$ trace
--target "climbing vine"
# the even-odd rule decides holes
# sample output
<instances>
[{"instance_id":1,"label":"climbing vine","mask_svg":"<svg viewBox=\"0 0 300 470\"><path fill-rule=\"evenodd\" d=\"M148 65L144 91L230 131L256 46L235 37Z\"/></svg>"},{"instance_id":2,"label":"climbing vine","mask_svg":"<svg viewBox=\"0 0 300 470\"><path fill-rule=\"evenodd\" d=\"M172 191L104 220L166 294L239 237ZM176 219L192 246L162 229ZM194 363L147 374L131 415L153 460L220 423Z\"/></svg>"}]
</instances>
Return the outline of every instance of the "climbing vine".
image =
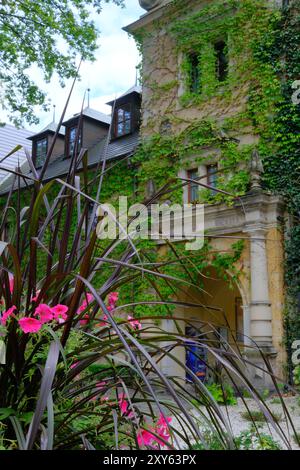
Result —
<instances>
[{"instance_id":1,"label":"climbing vine","mask_svg":"<svg viewBox=\"0 0 300 470\"><path fill-rule=\"evenodd\" d=\"M145 28L134 34L142 52L145 46L148 51L143 67L144 105L148 112L143 124L145 141L138 152L137 158L141 164L141 176L152 174L159 180L163 180L165 175L175 177L179 169L217 161L221 171L218 177L218 188L237 196L245 194L249 187L249 162L253 149L258 146L263 158L272 155L275 149L271 147L270 122L281 99L280 80L270 62L262 61L256 52L265 40L267 34L275 29L281 17L280 10L266 7L266 0L216 0L199 9L193 8L195 1L174 0L167 9L167 23L162 19L155 20L151 32ZM216 51L213 45L221 39L226 43L226 53L229 58L228 74L225 80L219 81L216 72ZM191 91L191 70L190 53L195 54L199 62L199 92ZM199 202L231 201L223 194L202 190L199 195ZM159 47L155 39L157 29L166 33L159 35ZM150 54L149 49L153 41L156 46ZM270 140L264 139L259 138L262 134ZM174 55L178 58L172 62Z\"/></svg>"},{"instance_id":2,"label":"climbing vine","mask_svg":"<svg viewBox=\"0 0 300 470\"><path fill-rule=\"evenodd\" d=\"M293 87L293 82L300 79L300 4L296 0L284 9L273 30L268 32L263 43L257 49L256 54L260 61L271 66L280 78L280 84L281 100L277 103L276 111L269 126L269 132L262 136L262 147L269 147L270 137L272 137L273 152L266 155L264 161L265 170L264 181L266 188L280 194L284 197L290 214L286 240L286 281L288 294L286 319L287 345L290 353L293 340L300 338L300 314L299 310L300 286L300 229L299 225L300 207L300 106L292 103Z\"/></svg>"},{"instance_id":3,"label":"climbing vine","mask_svg":"<svg viewBox=\"0 0 300 470\"><path fill-rule=\"evenodd\" d=\"M240 273L234 264L239 260L245 245L240 241L232 244L227 250L212 253L210 242L208 238L201 250L194 252L187 251L184 244L169 245L163 251L159 250L156 242L151 240L134 240L137 249L141 260L146 263L149 269L186 281L201 285L201 271L209 267L214 268L218 276L225 279L230 283L236 281ZM172 300L180 288L180 283L175 284L163 278L158 278L154 275L149 274L141 276L139 271L136 275L125 269L124 276L128 276L128 283L123 285L119 288L120 301L123 305L141 302L145 304L129 307L127 311L141 317L151 315L159 316L172 313L174 308L170 305L157 304L158 300ZM113 204L117 208L119 195L128 197L128 207L136 202L142 203L146 198L144 193L147 177L141 178L141 165L136 165L138 157L134 161L127 159L107 165L103 182L100 202ZM95 199L100 175L94 170L89 170L87 174L79 173L83 190L91 197ZM93 283L94 287L101 287L112 274L111 266L104 263L100 271L96 273ZM48 201L51 207L61 190L61 183L54 181L47 194ZM13 197L8 220L9 230L13 232L16 222L13 206L17 204L17 193ZM118 244L111 254L111 259L120 259L127 247L126 241ZM43 272L47 261L47 253L43 250L38 250L37 257L37 262L41 269L37 271ZM71 244L78 220L78 214L76 210L72 215L69 238ZM100 256L112 240L97 240L97 250ZM31 187L22 191L22 207L27 207L30 196ZM161 180L157 179L158 184L166 182L167 175L162 169ZM47 247L47 242L50 238L47 232L43 236L43 244ZM60 232L64 229L65 217L64 213L60 223ZM0 208L5 209L5 198L0 198ZM85 210L85 200L81 197L81 211ZM135 180L139 181L139 191L135 191ZM146 302L157 302L147 307ZM23 263L28 264L29 259L25 259ZM170 191L172 196L177 191ZM227 273L230 269L230 280ZM159 160L164 163L165 158Z\"/></svg>"},{"instance_id":4,"label":"climbing vine","mask_svg":"<svg viewBox=\"0 0 300 470\"><path fill-rule=\"evenodd\" d=\"M165 136L158 133L153 135L151 139L146 140L138 149L133 159L139 166L139 174L140 189L142 193L150 175L155 182L158 189L169 179L176 178L179 170L193 166L198 166L207 162L208 158L218 160L219 168L223 170L218 176L218 188L229 193L228 197L220 192L213 193L212 191L203 189L199 192L199 202L215 202L225 201L230 202L237 196L244 195L249 186L248 163L255 145L251 144L240 147L235 140L222 136L220 128L213 120L204 120L193 123L180 134L169 136ZM173 202L182 202L183 187L166 196ZM208 157L206 149L211 148ZM173 185L178 186L178 182Z\"/></svg>"},{"instance_id":5,"label":"climbing vine","mask_svg":"<svg viewBox=\"0 0 300 470\"><path fill-rule=\"evenodd\" d=\"M300 231L299 227L300 205L300 106L292 104L293 82L300 79L300 10L299 1L286 2L281 10L265 0L218 0L206 3L199 9L194 1L174 0L166 9L167 15L155 21L151 31L145 27L137 32L136 38L142 51L144 47L150 48L153 54L145 54L143 68L143 83L146 89L144 105L150 111L143 124L145 140L137 155L144 180L150 174L160 182L164 180L164 176L176 177L178 170L216 159L224 170L218 180L218 187L235 195L244 195L249 187L249 159L254 147L258 150L263 162L265 172L263 178L264 188L284 197L289 213L286 247L286 280L288 293L286 322L287 344L289 349L294 338L300 339L299 299L300 295ZM221 39L226 42L229 59L228 74L225 81L219 82L216 75L216 56L214 44ZM189 57L191 53L198 59L198 90L192 90L191 81L192 73ZM203 202L231 201L222 195L202 190L198 198ZM158 30L166 34L159 34L160 48L154 40ZM151 49L152 40L156 46ZM177 84L174 76L180 79Z\"/></svg>"},{"instance_id":6,"label":"climbing vine","mask_svg":"<svg viewBox=\"0 0 300 470\"><path fill-rule=\"evenodd\" d=\"M135 35L141 49L155 37L158 29L167 33L159 36L163 44L147 55L149 62L143 67L143 79L146 92L144 105L149 113L142 125L144 138L129 166L126 160L106 174L101 200L113 202L120 192L129 197L129 202L142 201L147 195L147 184L151 178L158 190L169 180L174 180L173 184L176 188L161 198L182 203L182 188L177 188L179 182L177 178L179 170L217 161L222 172L218 175L218 188L231 194L230 196L205 190L199 191L199 202L213 203L223 201L231 203L234 197L244 195L249 188L249 161L254 148L258 149L265 167L264 187L285 196L292 215L299 215L300 196L295 181L299 174L299 137L300 123L299 108L291 104L291 83L300 76L299 43L299 14L290 9L283 11L268 7L266 0L218 0L208 3L200 10L193 9L194 1L174 0L168 8L167 22L162 19L156 20L152 33L145 27ZM157 299L157 288L166 299L173 296L172 288L166 281L159 281L159 286L154 286L151 278L145 276L131 281L131 288L121 293L124 301ZM233 245L231 252L209 258L210 246L208 241L202 251L193 256L192 266L196 267L194 278L210 263L225 276L228 266L232 269L241 253L241 245ZM299 266L300 232L297 226L291 228L287 245L287 280L291 294L299 291ZM140 248L150 263L155 263L162 258L171 263L161 270L184 278L187 274L181 263L170 262L175 252L168 250L161 255L154 242L142 242ZM228 76L221 83L216 77L216 55L214 44L221 39L227 43L226 51L229 57ZM190 52L195 53L199 60L200 82L199 93L190 92L190 64L187 59ZM295 313L289 317L289 328L295 329L291 335L300 335L300 327L295 327L298 317ZM160 305L151 307L151 314L165 312L166 308ZM184 248L177 245L177 256L185 257ZM180 57L173 63L168 63L171 56ZM153 68L162 69L157 78ZM139 315L147 312L146 307L140 308ZM92 181L96 175L90 173L89 177ZM171 44L167 45L167 38L171 38Z\"/></svg>"}]
</instances>

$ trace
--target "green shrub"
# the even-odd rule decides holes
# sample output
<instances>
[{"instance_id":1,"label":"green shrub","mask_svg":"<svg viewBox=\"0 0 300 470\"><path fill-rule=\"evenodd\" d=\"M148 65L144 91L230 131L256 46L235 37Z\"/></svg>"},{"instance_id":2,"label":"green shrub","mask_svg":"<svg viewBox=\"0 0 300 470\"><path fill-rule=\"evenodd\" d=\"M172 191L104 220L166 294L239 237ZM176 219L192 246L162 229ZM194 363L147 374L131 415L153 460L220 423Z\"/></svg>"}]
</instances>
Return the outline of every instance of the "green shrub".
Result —
<instances>
[{"instance_id":1,"label":"green shrub","mask_svg":"<svg viewBox=\"0 0 300 470\"><path fill-rule=\"evenodd\" d=\"M236 445L239 450L280 450L281 446L269 435L262 433L257 434L253 428L243 431L236 439Z\"/></svg>"},{"instance_id":2,"label":"green shrub","mask_svg":"<svg viewBox=\"0 0 300 470\"><path fill-rule=\"evenodd\" d=\"M294 384L298 386L300 385L300 365L298 365L294 368L293 373Z\"/></svg>"},{"instance_id":3,"label":"green shrub","mask_svg":"<svg viewBox=\"0 0 300 470\"><path fill-rule=\"evenodd\" d=\"M266 417L262 411L246 411L241 414L241 415L245 420L253 422L264 422L266 421ZM282 418L283 417L279 414L273 413L273 419L277 422L281 420Z\"/></svg>"},{"instance_id":4,"label":"green shrub","mask_svg":"<svg viewBox=\"0 0 300 470\"><path fill-rule=\"evenodd\" d=\"M211 430L208 429L204 431L202 435L204 440L205 440L206 446L201 442L198 442L192 446L192 450L225 450L224 443L219 435Z\"/></svg>"},{"instance_id":5,"label":"green shrub","mask_svg":"<svg viewBox=\"0 0 300 470\"><path fill-rule=\"evenodd\" d=\"M226 384L222 386L220 384L212 383L214 384L207 385L207 388L215 400L218 404L227 405L235 405L237 404L237 400L235 396L233 388L228 384Z\"/></svg>"},{"instance_id":6,"label":"green shrub","mask_svg":"<svg viewBox=\"0 0 300 470\"><path fill-rule=\"evenodd\" d=\"M275 441L272 436L264 433L258 433L253 427L248 430L242 431L234 440L235 450L280 450L281 448L278 442ZM201 442L196 443L192 447L193 450L224 450L224 444L223 440L224 436L220 436L216 433L211 430L205 430L203 433L203 437L205 441L206 446Z\"/></svg>"}]
</instances>

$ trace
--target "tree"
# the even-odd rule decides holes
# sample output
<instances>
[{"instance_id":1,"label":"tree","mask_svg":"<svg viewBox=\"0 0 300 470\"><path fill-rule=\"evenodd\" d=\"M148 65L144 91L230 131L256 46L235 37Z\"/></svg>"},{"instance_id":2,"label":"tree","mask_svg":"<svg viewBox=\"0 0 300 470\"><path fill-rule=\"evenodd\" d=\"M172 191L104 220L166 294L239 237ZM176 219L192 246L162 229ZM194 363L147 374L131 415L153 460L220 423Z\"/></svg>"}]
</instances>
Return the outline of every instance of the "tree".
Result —
<instances>
[{"instance_id":1,"label":"tree","mask_svg":"<svg viewBox=\"0 0 300 470\"><path fill-rule=\"evenodd\" d=\"M92 13L100 14L102 3L114 3L118 5L123 5L124 0L1 0L0 5L0 106L9 112L10 116L14 123L19 124L25 119L30 123L37 123L38 120L33 111L35 105L39 105L47 110L46 95L30 77L29 70L32 65L36 65L42 71L45 81L49 82L54 73L57 73L61 84L64 85L65 80L75 76L79 60L93 60L99 32L92 18Z\"/></svg>"}]
</instances>

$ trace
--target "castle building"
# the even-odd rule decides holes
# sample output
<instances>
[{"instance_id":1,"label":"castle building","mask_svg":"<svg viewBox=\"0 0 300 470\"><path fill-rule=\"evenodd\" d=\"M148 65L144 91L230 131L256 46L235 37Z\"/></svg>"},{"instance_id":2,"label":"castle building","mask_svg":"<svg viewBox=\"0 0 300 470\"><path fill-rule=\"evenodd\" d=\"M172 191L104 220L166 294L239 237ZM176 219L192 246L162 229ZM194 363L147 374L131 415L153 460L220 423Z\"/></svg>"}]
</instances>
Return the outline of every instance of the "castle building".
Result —
<instances>
[{"instance_id":1,"label":"castle building","mask_svg":"<svg viewBox=\"0 0 300 470\"><path fill-rule=\"evenodd\" d=\"M205 206L205 232L210 236L213 249L219 252L230 250L233 240L244 239L244 248L241 256L235 267L241 273L237 276L228 268L228 277L232 279L231 287L211 269L210 274L202 283L205 293L201 296L189 289L181 300L197 298L202 304L218 306L225 314L226 320L204 308L178 308L176 313L189 319L190 323L202 321L213 322L220 326L220 332L228 337L228 329L233 332L237 341L244 345L246 354L252 357L258 366L263 366L263 361L251 347L255 344L261 347L269 358L276 373L281 377L286 359L283 342L284 274L284 232L282 224L285 208L282 198L261 188L262 164L256 148L260 141L260 129L244 117L249 113L250 101L249 97L253 90L254 76L257 65L251 62L251 42L263 27L257 23L258 17L253 9L253 17L242 6L249 7L249 2L228 2L197 0L184 1L156 0L140 0L140 5L147 11L137 21L124 28L138 40L142 54L142 83L141 140L150 142L153 135L169 138L183 136L186 140L188 150L182 158L176 175L190 181L183 191L183 202L192 202L199 199L199 186L192 182L197 178L211 188L218 187L218 180L222 182L222 170L226 166L225 147L235 148L241 154L248 151L251 155L247 163L238 160L227 176L228 180L242 168L249 172L249 183L244 193L230 204L211 198ZM213 123L214 139L207 138L199 132L197 139L203 138L203 145L191 142L192 131L203 123ZM261 14L270 15L282 3L277 1L256 2ZM268 386L268 381L263 371L255 370L252 378L258 386ZM166 358L162 367L167 373L182 374L175 363ZM187 352L183 349L177 353L183 357ZM170 328L171 323L166 320L166 327Z\"/></svg>"},{"instance_id":2,"label":"castle building","mask_svg":"<svg viewBox=\"0 0 300 470\"><path fill-rule=\"evenodd\" d=\"M257 367L250 370L252 382L263 388L271 385L269 375L264 373L264 362L256 346L261 348L270 361L276 375L283 376L286 359L284 340L283 314L285 302L284 267L285 205L283 199L263 186L264 156L273 152L268 132L277 97L275 72L262 61L257 53L272 19L278 8L282 7L282 0L140 0L140 4L146 13L124 29L135 37L142 53L142 88L134 86L112 103L111 118L88 107L64 122L60 130L44 177L44 181L67 176L74 153L87 148L87 166L94 171L105 158L108 165L124 161L130 169L139 167L137 178L132 183L132 187L136 187L136 180L146 181L146 193L152 193L170 178L185 182L179 196L181 204L204 203L204 229L211 248L211 264L199 278L200 289L188 288L179 292L176 301L196 303L197 307L176 307L176 315L187 320L189 325L187 333L192 335L202 321L217 329L221 338L238 345ZM31 135L33 162L37 172L45 160L57 126L53 123L35 135ZM241 253L233 264L224 267L222 276L212 259L220 253L232 253L233 244L242 241ZM204 379L209 370L183 347L178 349L178 357ZM161 363L164 373L188 378L172 359L165 358ZM167 319L162 322L165 329L172 330L175 323ZM131 164L131 159L137 156L146 145L144 156ZM167 248L161 242L158 249L162 252ZM82 163L78 163L77 173L82 170Z\"/></svg>"}]
</instances>

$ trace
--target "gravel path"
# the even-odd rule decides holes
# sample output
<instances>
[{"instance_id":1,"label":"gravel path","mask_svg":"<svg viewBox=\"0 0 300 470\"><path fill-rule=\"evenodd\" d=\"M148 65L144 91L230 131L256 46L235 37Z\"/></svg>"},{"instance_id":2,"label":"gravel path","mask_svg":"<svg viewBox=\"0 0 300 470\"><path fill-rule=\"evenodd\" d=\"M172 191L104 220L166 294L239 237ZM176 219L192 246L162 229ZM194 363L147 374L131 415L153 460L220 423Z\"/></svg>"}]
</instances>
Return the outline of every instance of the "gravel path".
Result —
<instances>
[{"instance_id":1,"label":"gravel path","mask_svg":"<svg viewBox=\"0 0 300 470\"><path fill-rule=\"evenodd\" d=\"M237 405L222 407L223 412L229 422L234 436L238 436L242 431L249 430L251 426L251 422L246 419L242 416L246 409L242 399L239 397ZM293 450L300 450L293 437L294 435L294 431L285 416L282 406L278 401L278 398L267 398L266 402L274 415L280 417L279 424L285 436L289 438L290 444ZM285 397L284 401L293 422L293 424L297 432L300 436L300 404L299 397ZM275 441L279 443L283 449L287 448L286 444L273 427L265 423L257 422L257 427L259 428L259 432L266 434L271 435ZM254 399L244 399L251 412L252 411L261 411ZM203 419L200 414L195 409L190 412L199 422L199 427L202 428ZM207 415L205 408L201 406L201 412ZM172 422L173 426L177 428L176 422Z\"/></svg>"}]
</instances>

